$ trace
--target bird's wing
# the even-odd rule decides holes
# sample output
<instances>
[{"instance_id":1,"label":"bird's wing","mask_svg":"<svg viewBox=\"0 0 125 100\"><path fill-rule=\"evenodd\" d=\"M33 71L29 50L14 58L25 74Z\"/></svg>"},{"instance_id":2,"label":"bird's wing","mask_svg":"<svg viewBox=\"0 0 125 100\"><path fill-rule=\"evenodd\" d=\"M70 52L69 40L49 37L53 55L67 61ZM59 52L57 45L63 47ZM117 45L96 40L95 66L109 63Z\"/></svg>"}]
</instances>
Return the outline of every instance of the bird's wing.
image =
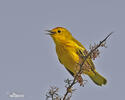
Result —
<instances>
[{"instance_id":1,"label":"bird's wing","mask_svg":"<svg viewBox=\"0 0 125 100\"><path fill-rule=\"evenodd\" d=\"M85 57L85 55L86 57L88 53L86 49L84 48L85 49L81 48L78 48L77 52L78 51L77 53L80 57L81 61L80 59L80 63L82 63ZM87 58L85 63L86 67L90 67L88 68L94 70L95 68L94 64L93 63L91 58L89 56L88 59Z\"/></svg>"},{"instance_id":2,"label":"bird's wing","mask_svg":"<svg viewBox=\"0 0 125 100\"><path fill-rule=\"evenodd\" d=\"M73 37L72 36L72 40L78 45L83 48L85 47L77 40Z\"/></svg>"},{"instance_id":3,"label":"bird's wing","mask_svg":"<svg viewBox=\"0 0 125 100\"><path fill-rule=\"evenodd\" d=\"M84 57L87 56L88 52L82 44L74 38L72 39L78 46L77 52L78 54L79 55ZM90 68L95 69L95 67L93 63L91 58L89 56L88 59L85 61L88 63L89 67L92 67ZM83 61L83 58L82 59Z\"/></svg>"}]
</instances>

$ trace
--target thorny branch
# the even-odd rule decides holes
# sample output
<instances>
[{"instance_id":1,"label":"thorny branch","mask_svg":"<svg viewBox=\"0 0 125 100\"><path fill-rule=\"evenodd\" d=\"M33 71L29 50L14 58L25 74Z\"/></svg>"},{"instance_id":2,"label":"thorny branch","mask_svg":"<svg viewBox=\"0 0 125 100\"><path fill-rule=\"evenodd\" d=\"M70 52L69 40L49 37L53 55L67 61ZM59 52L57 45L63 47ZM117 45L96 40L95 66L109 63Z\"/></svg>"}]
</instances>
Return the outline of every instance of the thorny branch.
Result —
<instances>
[{"instance_id":1,"label":"thorny branch","mask_svg":"<svg viewBox=\"0 0 125 100\"><path fill-rule=\"evenodd\" d=\"M71 93L72 88L74 84L76 84L77 79L80 74L81 76L81 74L83 70L82 69L84 68L82 68L84 64L88 57L90 57L92 53L100 47L105 47L105 43L107 39L113 32L109 33L109 34L104 40L100 41L100 43L95 46L95 47L91 49L89 53L88 52L87 56L85 56L83 61L80 65L80 69L74 78L72 82L67 88L66 93L64 95L63 100L66 100L68 94ZM69 98L69 100L70 100L70 99Z\"/></svg>"}]
</instances>

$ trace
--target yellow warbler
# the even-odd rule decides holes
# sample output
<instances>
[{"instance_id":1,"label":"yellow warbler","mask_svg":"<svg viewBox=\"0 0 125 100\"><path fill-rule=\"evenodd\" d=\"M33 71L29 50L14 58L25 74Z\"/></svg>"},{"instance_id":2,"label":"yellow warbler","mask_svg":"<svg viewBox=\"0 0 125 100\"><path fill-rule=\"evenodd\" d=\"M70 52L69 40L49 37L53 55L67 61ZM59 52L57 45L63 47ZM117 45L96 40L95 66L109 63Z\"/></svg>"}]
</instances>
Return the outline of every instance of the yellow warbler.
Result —
<instances>
[{"instance_id":1,"label":"yellow warbler","mask_svg":"<svg viewBox=\"0 0 125 100\"><path fill-rule=\"evenodd\" d=\"M63 64L68 71L74 76L78 71L80 68L79 64L78 63L82 62L84 59L79 56L82 55L78 53L82 53L84 57L86 55L87 55L85 47L71 35L71 33L65 28L61 27L57 27L51 30L48 30L49 34L52 38L53 39L56 46L56 52L59 60L61 64ZM100 75L100 74L96 72L95 67L93 63L91 58L89 57L86 61L84 65L84 68L83 73L87 75L91 78L94 83L100 86L105 85L107 81L106 80L105 78Z\"/></svg>"}]
</instances>

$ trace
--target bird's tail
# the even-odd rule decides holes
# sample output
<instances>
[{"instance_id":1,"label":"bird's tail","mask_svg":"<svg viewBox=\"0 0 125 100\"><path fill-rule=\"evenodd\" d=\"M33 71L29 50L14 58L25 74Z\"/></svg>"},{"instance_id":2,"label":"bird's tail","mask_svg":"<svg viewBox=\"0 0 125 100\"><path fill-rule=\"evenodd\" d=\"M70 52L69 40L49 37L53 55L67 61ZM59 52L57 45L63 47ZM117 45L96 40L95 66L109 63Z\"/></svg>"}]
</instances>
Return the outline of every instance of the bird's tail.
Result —
<instances>
[{"instance_id":1,"label":"bird's tail","mask_svg":"<svg viewBox=\"0 0 125 100\"><path fill-rule=\"evenodd\" d=\"M107 82L107 80L97 72L95 70L93 71L95 72L91 71L88 73L87 73L94 83L100 86L105 85Z\"/></svg>"}]
</instances>

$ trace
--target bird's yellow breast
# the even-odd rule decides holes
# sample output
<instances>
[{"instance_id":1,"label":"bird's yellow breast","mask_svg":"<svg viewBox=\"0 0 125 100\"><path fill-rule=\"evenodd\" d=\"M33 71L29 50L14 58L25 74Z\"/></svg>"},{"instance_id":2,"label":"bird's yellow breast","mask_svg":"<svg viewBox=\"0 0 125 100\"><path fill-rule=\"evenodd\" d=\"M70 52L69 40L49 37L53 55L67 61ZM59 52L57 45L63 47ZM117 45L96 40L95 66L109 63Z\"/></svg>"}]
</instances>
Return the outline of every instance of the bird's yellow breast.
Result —
<instances>
[{"instance_id":1,"label":"bird's yellow breast","mask_svg":"<svg viewBox=\"0 0 125 100\"><path fill-rule=\"evenodd\" d=\"M79 61L79 57L77 53L76 52L76 48L72 45L56 45L56 52L58 56L58 58L63 65L72 72L75 73L75 72L77 69L77 68Z\"/></svg>"}]
</instances>

